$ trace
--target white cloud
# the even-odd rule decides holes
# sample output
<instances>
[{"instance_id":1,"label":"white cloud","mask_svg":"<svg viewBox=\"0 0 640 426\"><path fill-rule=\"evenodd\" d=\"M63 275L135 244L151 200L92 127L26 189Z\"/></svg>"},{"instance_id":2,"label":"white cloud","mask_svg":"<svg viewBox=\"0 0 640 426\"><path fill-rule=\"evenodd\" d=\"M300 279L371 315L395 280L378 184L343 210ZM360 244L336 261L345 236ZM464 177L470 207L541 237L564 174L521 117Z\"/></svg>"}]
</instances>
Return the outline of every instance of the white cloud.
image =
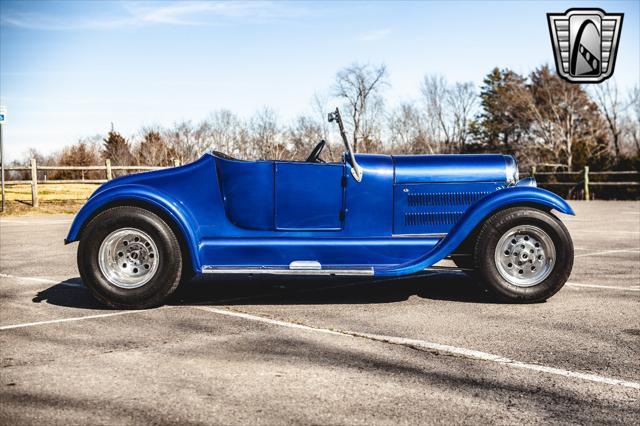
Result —
<instances>
[{"instance_id":1,"label":"white cloud","mask_svg":"<svg viewBox=\"0 0 640 426\"><path fill-rule=\"evenodd\" d=\"M183 26L194 25L207 26L240 19L252 19L258 21L265 21L292 18L307 15L307 10L293 3L259 1L222 1L218 2L200 1L186 1L182 2L146 2L116 3L124 6L119 16L109 16L105 15L96 17L74 16L70 17L60 14L48 14L32 12L3 12L0 22L3 25L28 29L45 30L101 30L128 27L136 27L148 25L176 25Z\"/></svg>"},{"instance_id":2,"label":"white cloud","mask_svg":"<svg viewBox=\"0 0 640 426\"><path fill-rule=\"evenodd\" d=\"M391 34L391 30L388 28L383 28L385 29L374 30L358 34L357 40L366 42L375 41L381 40L387 38Z\"/></svg>"},{"instance_id":3,"label":"white cloud","mask_svg":"<svg viewBox=\"0 0 640 426\"><path fill-rule=\"evenodd\" d=\"M128 18L73 19L51 15L46 15L38 13L16 13L6 12L1 16L0 23L4 26L11 26L25 29L42 30L97 30L110 29L134 25L136 20Z\"/></svg>"},{"instance_id":4,"label":"white cloud","mask_svg":"<svg viewBox=\"0 0 640 426\"><path fill-rule=\"evenodd\" d=\"M231 19L238 18L269 19L275 19L292 17L304 14L304 9L292 8L290 4L270 2L240 1L210 2L196 1L183 2L157 5L140 4L128 10L142 22L181 25L205 25L213 23L216 19L225 18Z\"/></svg>"}]
</instances>

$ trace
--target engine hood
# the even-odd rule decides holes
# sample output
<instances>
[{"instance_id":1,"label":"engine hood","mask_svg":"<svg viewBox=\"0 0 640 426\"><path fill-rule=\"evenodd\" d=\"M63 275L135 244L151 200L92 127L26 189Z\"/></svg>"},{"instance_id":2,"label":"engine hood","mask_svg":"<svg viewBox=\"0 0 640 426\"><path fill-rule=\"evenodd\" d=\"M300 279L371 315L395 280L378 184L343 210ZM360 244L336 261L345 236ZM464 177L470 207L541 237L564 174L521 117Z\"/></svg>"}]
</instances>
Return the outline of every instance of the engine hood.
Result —
<instances>
[{"instance_id":1,"label":"engine hood","mask_svg":"<svg viewBox=\"0 0 640 426\"><path fill-rule=\"evenodd\" d=\"M396 184L425 183L481 182L504 182L508 184L516 183L518 177L517 166L514 157L507 155L483 154L462 155L458 153L448 155L421 155L393 156L395 175L394 180Z\"/></svg>"}]
</instances>

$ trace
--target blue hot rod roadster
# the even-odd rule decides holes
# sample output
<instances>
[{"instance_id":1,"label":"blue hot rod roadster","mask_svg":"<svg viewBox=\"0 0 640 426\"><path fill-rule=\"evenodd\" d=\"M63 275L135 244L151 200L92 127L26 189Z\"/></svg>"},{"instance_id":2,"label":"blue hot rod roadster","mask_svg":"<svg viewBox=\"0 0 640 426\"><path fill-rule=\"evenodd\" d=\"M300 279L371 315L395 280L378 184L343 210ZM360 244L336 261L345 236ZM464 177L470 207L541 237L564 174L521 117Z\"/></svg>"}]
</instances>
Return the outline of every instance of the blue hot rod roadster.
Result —
<instances>
[{"instance_id":1,"label":"blue hot rod roadster","mask_svg":"<svg viewBox=\"0 0 640 426\"><path fill-rule=\"evenodd\" d=\"M180 281L195 274L245 274L397 276L419 273L445 258L451 258L459 268L471 271L485 286L503 300L517 302L543 301L558 291L568 279L573 263L573 245L568 231L552 211L573 215L572 207L553 193L537 188L533 178L519 180L515 158L503 155L425 155L401 156L354 154L346 137L338 109L328 117L338 123L346 151L341 163L326 163L320 158L325 142L321 141L304 162L282 161L241 161L215 151L186 166L121 177L101 186L77 214L65 242L79 241L77 261L82 280L99 301L116 308L145 308L161 304L176 288Z\"/></svg>"}]
</instances>

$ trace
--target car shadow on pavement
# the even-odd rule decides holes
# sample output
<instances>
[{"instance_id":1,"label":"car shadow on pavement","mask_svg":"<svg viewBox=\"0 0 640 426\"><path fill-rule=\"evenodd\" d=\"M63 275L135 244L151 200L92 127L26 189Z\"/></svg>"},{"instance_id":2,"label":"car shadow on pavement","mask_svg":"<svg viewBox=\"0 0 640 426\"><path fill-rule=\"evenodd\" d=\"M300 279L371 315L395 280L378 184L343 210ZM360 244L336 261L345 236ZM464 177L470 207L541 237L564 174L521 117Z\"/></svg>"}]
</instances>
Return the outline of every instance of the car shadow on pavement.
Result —
<instances>
[{"instance_id":1,"label":"car shadow on pavement","mask_svg":"<svg viewBox=\"0 0 640 426\"><path fill-rule=\"evenodd\" d=\"M317 304L366 304L391 303L405 301L413 296L425 299L472 303L495 303L494 298L477 284L469 275L461 273L427 273L415 276L383 279L377 278L353 278L333 277L329 278L271 277L254 277L241 279L232 277L223 280L207 277L196 279L182 286L176 294L173 303L178 304L219 305L294 305Z\"/></svg>"},{"instance_id":2,"label":"car shadow on pavement","mask_svg":"<svg viewBox=\"0 0 640 426\"><path fill-rule=\"evenodd\" d=\"M182 284L167 303L174 306L187 305L289 305L322 304L367 304L390 303L405 301L412 297L434 300L468 303L498 303L491 295L466 274L457 272L438 272L406 277L382 279L376 278L331 277L327 278L287 277L267 277L259 276L241 277L233 276L201 277ZM67 280L41 291L31 300L35 303L45 302L55 305L85 309L106 309L94 299L78 277Z\"/></svg>"},{"instance_id":3,"label":"car shadow on pavement","mask_svg":"<svg viewBox=\"0 0 640 426\"><path fill-rule=\"evenodd\" d=\"M53 305L95 310L108 309L95 300L82 282L80 276L63 281L37 293L32 299L32 303L39 303L46 302Z\"/></svg>"}]
</instances>

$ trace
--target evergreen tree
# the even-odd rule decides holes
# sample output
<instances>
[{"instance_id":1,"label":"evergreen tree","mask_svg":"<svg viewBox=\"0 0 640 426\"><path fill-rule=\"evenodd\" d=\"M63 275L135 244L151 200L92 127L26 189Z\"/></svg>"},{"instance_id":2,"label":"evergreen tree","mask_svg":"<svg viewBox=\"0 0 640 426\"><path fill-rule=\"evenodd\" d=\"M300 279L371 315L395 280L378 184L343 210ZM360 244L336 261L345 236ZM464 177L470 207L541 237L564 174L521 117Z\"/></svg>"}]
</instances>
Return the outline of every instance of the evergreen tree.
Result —
<instances>
[{"instance_id":1,"label":"evergreen tree","mask_svg":"<svg viewBox=\"0 0 640 426\"><path fill-rule=\"evenodd\" d=\"M133 157L129 143L121 134L114 130L113 125L111 130L103 141L103 148L101 154L104 159L110 159L113 166L114 165L133 165Z\"/></svg>"},{"instance_id":2,"label":"evergreen tree","mask_svg":"<svg viewBox=\"0 0 640 426\"><path fill-rule=\"evenodd\" d=\"M482 111L471 126L471 131L477 142L481 143L487 149L513 153L527 132L530 125L529 109L530 94L526 86L526 79L518 74L511 70L494 68L486 77L481 88L480 98Z\"/></svg>"}]
</instances>

